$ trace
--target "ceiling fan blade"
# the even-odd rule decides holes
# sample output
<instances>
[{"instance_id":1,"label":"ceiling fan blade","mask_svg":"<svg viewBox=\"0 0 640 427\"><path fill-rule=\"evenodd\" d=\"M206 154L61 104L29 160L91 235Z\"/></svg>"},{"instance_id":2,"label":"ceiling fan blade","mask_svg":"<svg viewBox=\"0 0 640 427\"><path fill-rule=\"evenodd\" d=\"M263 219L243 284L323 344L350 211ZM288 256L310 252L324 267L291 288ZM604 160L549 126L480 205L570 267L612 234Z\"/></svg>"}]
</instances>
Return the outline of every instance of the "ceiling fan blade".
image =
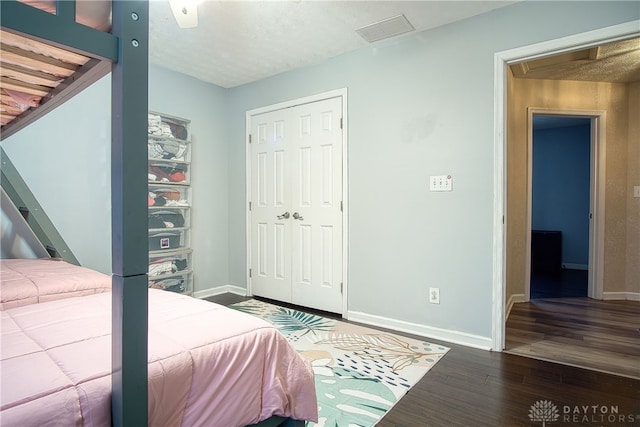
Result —
<instances>
[{"instance_id":1,"label":"ceiling fan blade","mask_svg":"<svg viewBox=\"0 0 640 427\"><path fill-rule=\"evenodd\" d=\"M197 8L196 2L192 0L168 0L177 23L180 28L193 28L198 25Z\"/></svg>"}]
</instances>

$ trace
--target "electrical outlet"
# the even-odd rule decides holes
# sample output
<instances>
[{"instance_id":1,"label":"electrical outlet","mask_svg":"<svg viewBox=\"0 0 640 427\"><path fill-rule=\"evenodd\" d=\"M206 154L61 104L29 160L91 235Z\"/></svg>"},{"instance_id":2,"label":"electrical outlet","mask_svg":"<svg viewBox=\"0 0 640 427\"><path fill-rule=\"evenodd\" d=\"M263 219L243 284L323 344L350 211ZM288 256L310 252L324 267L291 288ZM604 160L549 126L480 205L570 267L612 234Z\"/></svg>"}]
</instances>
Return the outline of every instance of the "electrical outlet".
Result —
<instances>
[{"instance_id":1,"label":"electrical outlet","mask_svg":"<svg viewBox=\"0 0 640 427\"><path fill-rule=\"evenodd\" d=\"M440 303L440 299L439 288L429 288L429 302L433 304L438 304Z\"/></svg>"}]
</instances>

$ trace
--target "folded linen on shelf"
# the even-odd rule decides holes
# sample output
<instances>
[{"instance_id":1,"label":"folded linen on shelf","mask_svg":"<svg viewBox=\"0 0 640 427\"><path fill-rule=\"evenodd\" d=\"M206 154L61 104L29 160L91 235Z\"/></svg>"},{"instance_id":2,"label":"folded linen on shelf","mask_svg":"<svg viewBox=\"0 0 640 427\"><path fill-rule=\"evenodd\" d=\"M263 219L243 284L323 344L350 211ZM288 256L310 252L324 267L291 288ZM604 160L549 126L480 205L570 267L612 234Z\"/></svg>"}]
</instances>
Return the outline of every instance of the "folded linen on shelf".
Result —
<instances>
[{"instance_id":1,"label":"folded linen on shelf","mask_svg":"<svg viewBox=\"0 0 640 427\"><path fill-rule=\"evenodd\" d=\"M148 140L148 154L149 158L156 159L175 160L184 161L186 156L187 149L187 145L178 141L166 140L157 141L155 140Z\"/></svg>"},{"instance_id":2,"label":"folded linen on shelf","mask_svg":"<svg viewBox=\"0 0 640 427\"><path fill-rule=\"evenodd\" d=\"M186 288L184 284L184 278L177 278L173 277L175 278L170 278L159 280L149 282L149 287L152 288L181 293L186 291Z\"/></svg>"},{"instance_id":3,"label":"folded linen on shelf","mask_svg":"<svg viewBox=\"0 0 640 427\"><path fill-rule=\"evenodd\" d=\"M163 258L158 260L153 261L149 264L149 268L148 272L149 276L158 276L167 274L176 273L185 270L187 267L188 263L186 259L167 258Z\"/></svg>"}]
</instances>

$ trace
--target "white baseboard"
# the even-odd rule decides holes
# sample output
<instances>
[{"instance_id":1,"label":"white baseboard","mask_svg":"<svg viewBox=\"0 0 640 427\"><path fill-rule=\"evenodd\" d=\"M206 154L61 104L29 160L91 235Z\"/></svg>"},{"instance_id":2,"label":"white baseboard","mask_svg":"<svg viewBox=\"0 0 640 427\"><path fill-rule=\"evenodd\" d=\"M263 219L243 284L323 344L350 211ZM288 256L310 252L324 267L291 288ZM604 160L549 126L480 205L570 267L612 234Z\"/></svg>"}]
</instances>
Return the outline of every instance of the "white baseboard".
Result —
<instances>
[{"instance_id":1,"label":"white baseboard","mask_svg":"<svg viewBox=\"0 0 640 427\"><path fill-rule=\"evenodd\" d=\"M489 337L480 336L457 331L442 329L420 324L407 322L375 315L359 312L348 311L347 316L348 320L351 321L412 334L428 338L435 339L485 350L492 350L492 339Z\"/></svg>"},{"instance_id":2,"label":"white baseboard","mask_svg":"<svg viewBox=\"0 0 640 427\"><path fill-rule=\"evenodd\" d=\"M238 286L230 285L225 285L217 287L198 291L193 293L193 297L201 299L225 293L231 293L243 296L247 295L246 289Z\"/></svg>"},{"instance_id":3,"label":"white baseboard","mask_svg":"<svg viewBox=\"0 0 640 427\"><path fill-rule=\"evenodd\" d=\"M526 302L526 298L524 294L512 294L507 302L505 313L505 320L509 318L510 312L512 308L515 303L519 303Z\"/></svg>"},{"instance_id":4,"label":"white baseboard","mask_svg":"<svg viewBox=\"0 0 640 427\"><path fill-rule=\"evenodd\" d=\"M634 292L603 292L603 300L625 300L640 301L640 293Z\"/></svg>"},{"instance_id":5,"label":"white baseboard","mask_svg":"<svg viewBox=\"0 0 640 427\"><path fill-rule=\"evenodd\" d=\"M583 270L588 270L588 264L567 263L566 263L562 263L562 268L564 269Z\"/></svg>"}]
</instances>

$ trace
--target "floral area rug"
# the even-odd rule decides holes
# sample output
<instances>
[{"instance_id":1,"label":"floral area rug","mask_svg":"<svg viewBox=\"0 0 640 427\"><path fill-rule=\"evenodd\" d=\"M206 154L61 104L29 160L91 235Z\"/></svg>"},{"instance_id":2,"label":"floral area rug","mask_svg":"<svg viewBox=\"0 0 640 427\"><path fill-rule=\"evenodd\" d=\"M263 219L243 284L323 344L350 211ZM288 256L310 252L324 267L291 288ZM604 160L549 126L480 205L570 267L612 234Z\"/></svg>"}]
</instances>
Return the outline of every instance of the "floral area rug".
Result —
<instances>
[{"instance_id":1,"label":"floral area rug","mask_svg":"<svg viewBox=\"0 0 640 427\"><path fill-rule=\"evenodd\" d=\"M303 357L310 361L314 369L319 411L319 423L307 422L307 426L329 427L374 426L386 412L444 356L449 348L389 333L270 304L252 299L229 307L262 318L276 326Z\"/></svg>"}]
</instances>

